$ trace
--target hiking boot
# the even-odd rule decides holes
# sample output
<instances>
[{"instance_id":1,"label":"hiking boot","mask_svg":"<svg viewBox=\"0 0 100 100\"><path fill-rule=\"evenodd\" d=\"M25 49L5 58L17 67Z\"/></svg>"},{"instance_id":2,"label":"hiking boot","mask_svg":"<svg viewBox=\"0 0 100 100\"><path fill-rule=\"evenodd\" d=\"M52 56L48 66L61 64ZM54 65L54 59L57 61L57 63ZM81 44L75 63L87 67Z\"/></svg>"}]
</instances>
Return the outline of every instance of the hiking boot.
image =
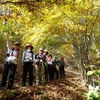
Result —
<instances>
[{"instance_id":1,"label":"hiking boot","mask_svg":"<svg viewBox=\"0 0 100 100\"><path fill-rule=\"evenodd\" d=\"M24 83L22 83L22 86L26 86L26 84Z\"/></svg>"},{"instance_id":2,"label":"hiking boot","mask_svg":"<svg viewBox=\"0 0 100 100\"><path fill-rule=\"evenodd\" d=\"M34 84L30 83L28 84L31 86Z\"/></svg>"},{"instance_id":3,"label":"hiking boot","mask_svg":"<svg viewBox=\"0 0 100 100\"><path fill-rule=\"evenodd\" d=\"M8 86L7 89L12 89L12 87Z\"/></svg>"},{"instance_id":4,"label":"hiking boot","mask_svg":"<svg viewBox=\"0 0 100 100\"><path fill-rule=\"evenodd\" d=\"M38 86L41 84L37 83L35 84Z\"/></svg>"},{"instance_id":5,"label":"hiking boot","mask_svg":"<svg viewBox=\"0 0 100 100\"><path fill-rule=\"evenodd\" d=\"M0 90L4 90L4 87L2 86L0 86Z\"/></svg>"},{"instance_id":6,"label":"hiking boot","mask_svg":"<svg viewBox=\"0 0 100 100\"><path fill-rule=\"evenodd\" d=\"M11 83L8 83L8 85L7 89L12 89L12 87Z\"/></svg>"}]
</instances>

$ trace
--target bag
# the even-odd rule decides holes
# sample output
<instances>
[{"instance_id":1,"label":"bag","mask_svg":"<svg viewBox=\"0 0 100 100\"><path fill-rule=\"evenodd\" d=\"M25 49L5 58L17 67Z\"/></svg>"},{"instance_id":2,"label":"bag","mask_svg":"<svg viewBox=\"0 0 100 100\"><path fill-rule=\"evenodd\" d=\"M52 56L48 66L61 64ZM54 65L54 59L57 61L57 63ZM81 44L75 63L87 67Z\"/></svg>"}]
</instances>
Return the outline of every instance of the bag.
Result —
<instances>
[{"instance_id":1,"label":"bag","mask_svg":"<svg viewBox=\"0 0 100 100\"><path fill-rule=\"evenodd\" d=\"M56 65L56 68L59 72L59 66Z\"/></svg>"},{"instance_id":2,"label":"bag","mask_svg":"<svg viewBox=\"0 0 100 100\"><path fill-rule=\"evenodd\" d=\"M14 49L10 49L12 50L7 51L6 55L7 57L6 61L16 64L19 63L16 61L18 61L17 57L13 56L13 53ZM18 53L18 55L19 55L19 54Z\"/></svg>"},{"instance_id":3,"label":"bag","mask_svg":"<svg viewBox=\"0 0 100 100\"><path fill-rule=\"evenodd\" d=\"M44 66L48 66L46 61L45 63L44 61Z\"/></svg>"},{"instance_id":4,"label":"bag","mask_svg":"<svg viewBox=\"0 0 100 100\"><path fill-rule=\"evenodd\" d=\"M17 64L17 58L14 56L9 56L8 58L7 56L7 61L12 63Z\"/></svg>"}]
</instances>

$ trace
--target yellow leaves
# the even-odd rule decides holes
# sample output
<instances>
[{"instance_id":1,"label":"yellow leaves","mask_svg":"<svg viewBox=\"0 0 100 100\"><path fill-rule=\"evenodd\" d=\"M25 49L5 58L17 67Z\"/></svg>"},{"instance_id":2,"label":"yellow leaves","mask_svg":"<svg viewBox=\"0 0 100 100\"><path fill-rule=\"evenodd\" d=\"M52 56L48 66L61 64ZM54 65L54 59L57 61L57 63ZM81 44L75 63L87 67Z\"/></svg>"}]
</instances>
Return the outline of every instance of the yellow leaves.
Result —
<instances>
[{"instance_id":1,"label":"yellow leaves","mask_svg":"<svg viewBox=\"0 0 100 100\"><path fill-rule=\"evenodd\" d=\"M75 0L76 3L82 3L82 0Z\"/></svg>"},{"instance_id":2,"label":"yellow leaves","mask_svg":"<svg viewBox=\"0 0 100 100\"><path fill-rule=\"evenodd\" d=\"M45 15L44 18L46 20L47 19L47 20L51 20L58 17L61 16L61 12L59 11L59 9L57 5L54 5L52 8L52 9L43 9L42 12L44 12ZM47 17L48 14L48 17ZM45 17L46 16L46 17Z\"/></svg>"},{"instance_id":3,"label":"yellow leaves","mask_svg":"<svg viewBox=\"0 0 100 100\"><path fill-rule=\"evenodd\" d=\"M56 0L51 0L51 2L56 2Z\"/></svg>"},{"instance_id":4,"label":"yellow leaves","mask_svg":"<svg viewBox=\"0 0 100 100\"><path fill-rule=\"evenodd\" d=\"M31 93L31 89L26 87L20 87L19 90L21 93Z\"/></svg>"}]
</instances>

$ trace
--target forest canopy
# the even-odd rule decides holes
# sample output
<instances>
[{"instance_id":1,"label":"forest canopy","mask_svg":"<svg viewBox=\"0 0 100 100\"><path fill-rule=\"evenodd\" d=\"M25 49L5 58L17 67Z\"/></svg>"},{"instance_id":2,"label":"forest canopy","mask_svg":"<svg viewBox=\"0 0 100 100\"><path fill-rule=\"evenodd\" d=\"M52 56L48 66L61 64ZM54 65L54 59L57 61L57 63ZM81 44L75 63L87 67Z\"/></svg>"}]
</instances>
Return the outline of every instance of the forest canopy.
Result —
<instances>
[{"instance_id":1,"label":"forest canopy","mask_svg":"<svg viewBox=\"0 0 100 100\"><path fill-rule=\"evenodd\" d=\"M0 44L1 46L3 45L5 46L0 49L0 52L5 51L5 47L6 47L5 43L4 32L8 33L12 44L15 40L17 41L18 40L22 45L22 49L28 41L29 42L34 46L34 50L36 51L41 47L45 48L49 50L53 53L56 51L57 54L66 55L70 54L72 57L74 54L74 59L78 59L77 60L79 66L86 64L85 65L89 64L93 62L97 63L92 59L97 58L93 55L98 53L100 48L99 43L100 45L100 38L99 40L100 34L99 35L100 29L100 1L98 0L82 0L84 1L78 0L1 0L0 3L0 25L1 29L0 36L0 42L4 44Z\"/></svg>"}]
</instances>

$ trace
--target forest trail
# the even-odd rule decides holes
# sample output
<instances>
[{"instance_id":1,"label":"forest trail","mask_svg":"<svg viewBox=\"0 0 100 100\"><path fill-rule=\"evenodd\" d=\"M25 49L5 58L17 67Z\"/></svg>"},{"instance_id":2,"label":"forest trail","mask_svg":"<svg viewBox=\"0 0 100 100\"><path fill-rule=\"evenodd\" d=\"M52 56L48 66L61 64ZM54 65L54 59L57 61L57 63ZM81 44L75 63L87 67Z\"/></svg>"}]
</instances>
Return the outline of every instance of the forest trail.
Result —
<instances>
[{"instance_id":1,"label":"forest trail","mask_svg":"<svg viewBox=\"0 0 100 100\"><path fill-rule=\"evenodd\" d=\"M0 90L0 98L1 98L0 100L83 100L83 96L82 93L85 92L86 88L82 83L82 80L78 71L77 70L70 67L67 67L66 70L66 77L64 78L59 78L57 81L56 79L51 82L46 83L48 84L37 86L34 84L33 86L29 86L27 85L26 87L22 87L21 84L21 72L22 74L21 70L19 71L17 71L14 85L12 90L6 90L8 89L2 90Z\"/></svg>"}]
</instances>

